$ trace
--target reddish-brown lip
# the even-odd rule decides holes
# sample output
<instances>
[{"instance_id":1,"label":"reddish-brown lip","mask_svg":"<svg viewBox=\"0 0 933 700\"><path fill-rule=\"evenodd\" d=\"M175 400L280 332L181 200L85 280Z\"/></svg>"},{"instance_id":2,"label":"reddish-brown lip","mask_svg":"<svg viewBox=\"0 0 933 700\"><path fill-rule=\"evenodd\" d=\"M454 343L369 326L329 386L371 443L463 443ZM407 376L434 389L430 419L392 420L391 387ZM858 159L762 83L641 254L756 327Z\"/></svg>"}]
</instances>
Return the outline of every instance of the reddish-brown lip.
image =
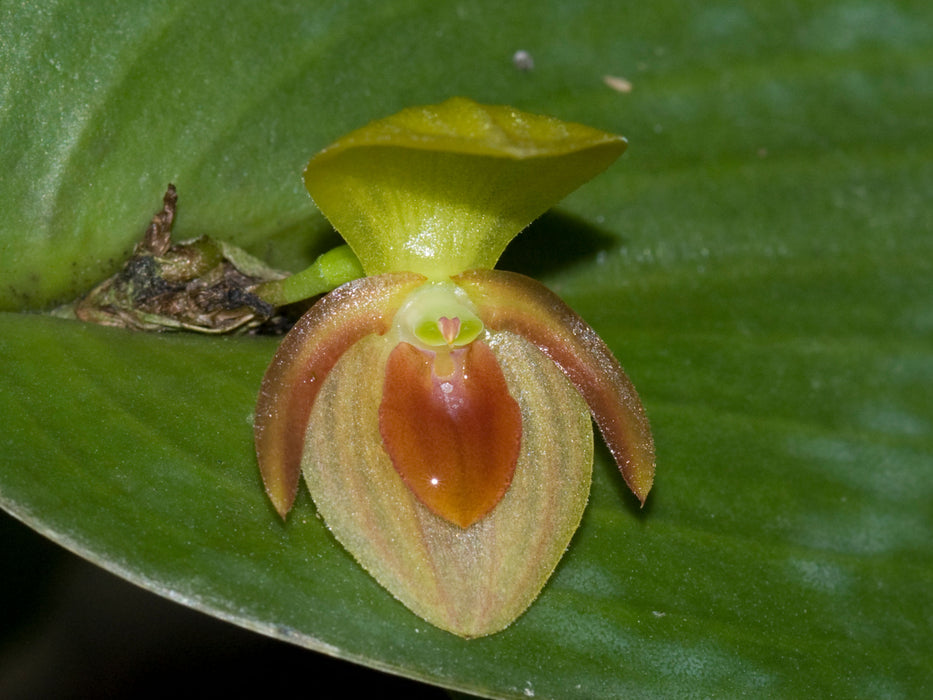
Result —
<instances>
[{"instance_id":1,"label":"reddish-brown lip","mask_svg":"<svg viewBox=\"0 0 933 700\"><path fill-rule=\"evenodd\" d=\"M496 506L511 483L521 444L522 420L518 404L510 394L497 360L486 343L475 341L465 347L436 353L419 349L408 343L401 343L391 352L386 367L383 397L379 413L380 432L386 449L396 470L418 499L438 515L464 528L479 520Z\"/></svg>"}]
</instances>

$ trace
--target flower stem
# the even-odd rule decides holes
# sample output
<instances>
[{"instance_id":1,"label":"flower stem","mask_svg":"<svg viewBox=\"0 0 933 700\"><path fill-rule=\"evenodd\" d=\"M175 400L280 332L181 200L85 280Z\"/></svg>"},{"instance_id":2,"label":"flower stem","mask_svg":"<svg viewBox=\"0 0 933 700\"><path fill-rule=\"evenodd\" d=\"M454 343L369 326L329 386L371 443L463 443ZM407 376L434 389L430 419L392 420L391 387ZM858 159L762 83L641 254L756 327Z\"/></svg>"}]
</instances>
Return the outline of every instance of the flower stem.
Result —
<instances>
[{"instance_id":1,"label":"flower stem","mask_svg":"<svg viewBox=\"0 0 933 700\"><path fill-rule=\"evenodd\" d=\"M320 255L311 266L300 272L283 279L270 281L259 285L254 291L263 300L275 306L283 306L330 291L350 281L365 276L357 258L348 245L342 245Z\"/></svg>"}]
</instances>

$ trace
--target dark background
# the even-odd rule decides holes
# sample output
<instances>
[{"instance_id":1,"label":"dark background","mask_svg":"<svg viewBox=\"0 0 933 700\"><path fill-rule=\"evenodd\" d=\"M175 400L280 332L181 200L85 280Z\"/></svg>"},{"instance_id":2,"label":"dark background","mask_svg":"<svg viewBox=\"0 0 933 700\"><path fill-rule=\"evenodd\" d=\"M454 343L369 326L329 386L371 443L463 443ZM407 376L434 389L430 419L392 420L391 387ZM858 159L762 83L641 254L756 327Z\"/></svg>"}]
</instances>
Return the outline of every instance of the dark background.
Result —
<instances>
[{"instance_id":1,"label":"dark background","mask_svg":"<svg viewBox=\"0 0 933 700\"><path fill-rule=\"evenodd\" d=\"M449 698L443 690L380 672L274 640L208 616L145 591L68 552L0 510L0 593L4 601L0 607L0 698L7 700L102 698L167 698L182 692L201 698L240 696L253 692L269 697L276 693L321 698L377 693L379 697L401 697L414 700Z\"/></svg>"}]
</instances>

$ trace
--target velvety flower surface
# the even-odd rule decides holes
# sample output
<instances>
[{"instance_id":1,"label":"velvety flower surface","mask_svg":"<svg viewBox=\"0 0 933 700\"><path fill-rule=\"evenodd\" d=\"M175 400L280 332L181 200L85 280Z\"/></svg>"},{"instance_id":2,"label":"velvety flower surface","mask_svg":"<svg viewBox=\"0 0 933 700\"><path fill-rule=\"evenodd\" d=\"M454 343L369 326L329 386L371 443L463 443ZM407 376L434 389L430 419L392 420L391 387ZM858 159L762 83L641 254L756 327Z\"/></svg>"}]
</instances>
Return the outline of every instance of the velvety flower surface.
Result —
<instances>
[{"instance_id":1,"label":"velvety flower surface","mask_svg":"<svg viewBox=\"0 0 933 700\"><path fill-rule=\"evenodd\" d=\"M556 201L607 167L625 148L625 139L579 125L455 98L440 105L410 109L351 133L313 158L304 174L310 194L357 256L366 274L323 297L286 336L264 377L257 406L255 432L258 462L270 499L283 518L291 508L303 472L316 507L332 533L383 586L424 620L466 638L489 634L505 628L535 600L578 527L589 493L593 454L592 418L596 422L629 487L643 503L654 480L654 449L649 426L637 394L608 347L584 321L541 284L521 275L491 269L510 240Z\"/></svg>"}]
</instances>

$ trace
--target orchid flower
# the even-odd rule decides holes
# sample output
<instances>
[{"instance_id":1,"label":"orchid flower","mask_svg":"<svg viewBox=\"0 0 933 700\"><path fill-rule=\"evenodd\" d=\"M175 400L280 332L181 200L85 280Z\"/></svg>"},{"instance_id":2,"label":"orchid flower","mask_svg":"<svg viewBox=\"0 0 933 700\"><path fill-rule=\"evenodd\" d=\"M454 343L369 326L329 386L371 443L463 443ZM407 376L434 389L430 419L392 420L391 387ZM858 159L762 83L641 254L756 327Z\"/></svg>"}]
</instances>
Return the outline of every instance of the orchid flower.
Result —
<instances>
[{"instance_id":1,"label":"orchid flower","mask_svg":"<svg viewBox=\"0 0 933 700\"><path fill-rule=\"evenodd\" d=\"M554 203L610 165L625 149L625 139L577 124L454 98L439 105L409 109L350 133L311 159L304 180L315 203L347 242L367 275L343 285L321 298L285 337L264 377L256 409L255 442L266 493L283 519L292 507L302 472L318 511L333 535L375 579L413 612L434 625L466 638L491 634L508 626L534 601L568 546L588 500L593 460L593 419L633 493L643 504L654 479L654 448L649 426L637 393L607 346L588 325L544 285L519 274L491 269L511 239Z\"/></svg>"}]
</instances>

